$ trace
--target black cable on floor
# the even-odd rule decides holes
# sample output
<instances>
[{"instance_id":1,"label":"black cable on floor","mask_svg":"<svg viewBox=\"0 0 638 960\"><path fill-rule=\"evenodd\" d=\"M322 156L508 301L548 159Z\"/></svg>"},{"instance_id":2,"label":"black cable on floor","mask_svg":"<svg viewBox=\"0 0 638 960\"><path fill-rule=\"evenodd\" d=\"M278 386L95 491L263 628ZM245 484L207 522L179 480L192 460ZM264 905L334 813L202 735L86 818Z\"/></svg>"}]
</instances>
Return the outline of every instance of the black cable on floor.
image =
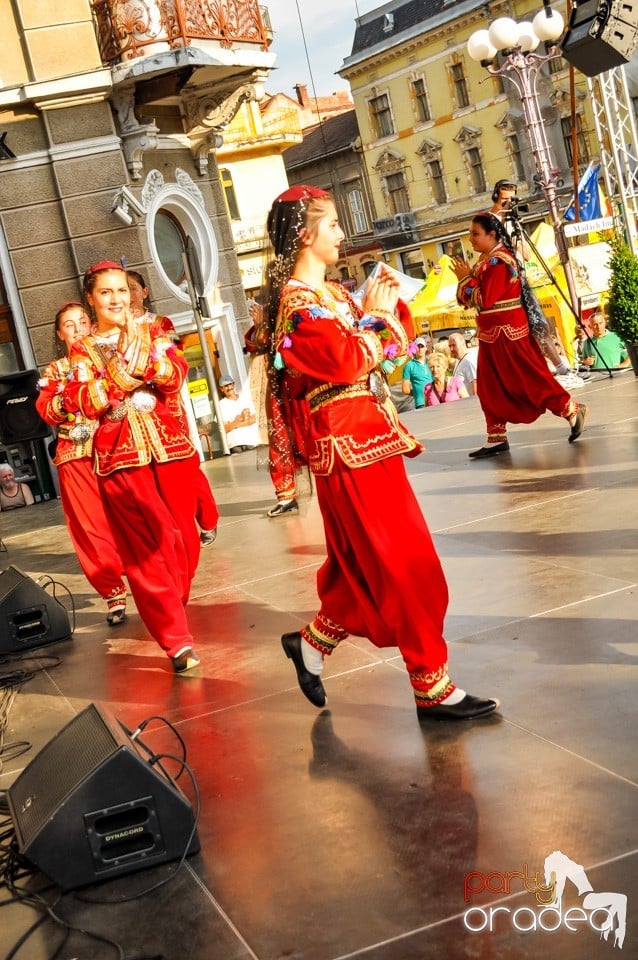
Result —
<instances>
[{"instance_id":1,"label":"black cable on floor","mask_svg":"<svg viewBox=\"0 0 638 960\"><path fill-rule=\"evenodd\" d=\"M51 585L53 589L50 595L65 611L68 615L69 611L61 602L58 598L56 592L56 586L65 591L70 599L71 605L70 611L72 615L72 622L71 635L74 634L76 627L76 611L74 598L72 593L66 585L53 579L50 575L46 574L41 577L35 582L47 592Z\"/></svg>"}]
</instances>

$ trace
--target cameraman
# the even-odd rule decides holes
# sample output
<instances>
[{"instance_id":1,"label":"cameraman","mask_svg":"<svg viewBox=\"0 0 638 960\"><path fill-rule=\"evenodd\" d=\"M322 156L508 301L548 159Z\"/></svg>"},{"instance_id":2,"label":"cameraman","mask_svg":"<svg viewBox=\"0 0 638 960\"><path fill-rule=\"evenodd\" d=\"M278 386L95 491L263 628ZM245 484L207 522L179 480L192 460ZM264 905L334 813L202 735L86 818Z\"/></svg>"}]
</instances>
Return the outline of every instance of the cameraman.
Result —
<instances>
[{"instance_id":1,"label":"cameraman","mask_svg":"<svg viewBox=\"0 0 638 960\"><path fill-rule=\"evenodd\" d=\"M504 224L507 234L512 238L515 233L512 222L517 215L518 198L517 193L517 186L514 182L507 180L500 180L495 183L492 195L493 204L489 212L495 216ZM516 239L515 248L525 262L531 259L531 251L523 237L516 232Z\"/></svg>"},{"instance_id":2,"label":"cameraman","mask_svg":"<svg viewBox=\"0 0 638 960\"><path fill-rule=\"evenodd\" d=\"M521 228L517 229L519 209L517 193L517 186L513 181L503 179L496 181L492 194L493 205L489 212L500 220L512 241L519 264L524 275L525 262L531 259L532 252L525 240ZM552 338L552 332L546 320L547 327L541 331L541 336L536 326L531 329L545 357L554 369L555 375L566 389L583 385L582 379L573 373L565 357L559 354Z\"/></svg>"}]
</instances>

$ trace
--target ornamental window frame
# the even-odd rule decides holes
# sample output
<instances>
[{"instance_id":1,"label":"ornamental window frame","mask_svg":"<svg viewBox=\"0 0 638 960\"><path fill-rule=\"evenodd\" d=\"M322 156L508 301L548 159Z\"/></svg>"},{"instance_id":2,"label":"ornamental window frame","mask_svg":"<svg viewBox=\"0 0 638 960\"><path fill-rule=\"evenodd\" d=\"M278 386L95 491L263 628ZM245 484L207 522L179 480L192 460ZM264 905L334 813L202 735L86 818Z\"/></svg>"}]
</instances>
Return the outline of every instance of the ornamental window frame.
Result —
<instances>
[{"instance_id":1,"label":"ornamental window frame","mask_svg":"<svg viewBox=\"0 0 638 960\"><path fill-rule=\"evenodd\" d=\"M219 268L219 254L217 240L200 189L185 171L175 168L175 181L165 181L162 173L157 170L149 171L142 193L142 202L146 212L146 234L152 261L162 281L173 296L179 301L190 304L191 300L185 277L176 283L167 272L156 238L156 221L159 216L167 216L176 226L183 237L184 244L187 237L191 238L199 260L205 297L211 293L217 281Z\"/></svg>"},{"instance_id":2,"label":"ornamental window frame","mask_svg":"<svg viewBox=\"0 0 638 960\"><path fill-rule=\"evenodd\" d=\"M388 88L382 89L373 88L370 96L366 98L366 103L368 114L371 133L374 141L384 140L390 137L396 136L396 125L392 107L392 102ZM382 110L375 110L375 104L379 103L383 100L386 100ZM379 120L380 116L384 119Z\"/></svg>"},{"instance_id":3,"label":"ornamental window frame","mask_svg":"<svg viewBox=\"0 0 638 960\"><path fill-rule=\"evenodd\" d=\"M374 168L380 177L382 193L384 197L388 211L392 214L411 212L410 199L406 174L406 164L405 157L396 151L387 149L382 152L374 166ZM395 209L396 198L401 192L405 196L406 206L405 210ZM402 177L402 183L397 185L397 189L391 191L390 186L391 178Z\"/></svg>"},{"instance_id":4,"label":"ornamental window frame","mask_svg":"<svg viewBox=\"0 0 638 960\"><path fill-rule=\"evenodd\" d=\"M466 172L468 184L475 194L487 193L487 182L484 159L481 144L482 133L481 129L465 125L453 139L458 143L462 153L462 157Z\"/></svg>"},{"instance_id":5,"label":"ornamental window frame","mask_svg":"<svg viewBox=\"0 0 638 960\"><path fill-rule=\"evenodd\" d=\"M423 124L432 122L433 118L432 110L428 88L424 73L414 74L410 79L410 91L412 99L415 118L418 124ZM418 85L421 85L421 90L418 89Z\"/></svg>"},{"instance_id":6,"label":"ornamental window frame","mask_svg":"<svg viewBox=\"0 0 638 960\"><path fill-rule=\"evenodd\" d=\"M446 67L448 75L450 88L450 92L455 109L464 110L471 107L472 103L468 79L468 71L467 71L464 57L457 53L453 53L446 63Z\"/></svg>"},{"instance_id":7,"label":"ornamental window frame","mask_svg":"<svg viewBox=\"0 0 638 960\"><path fill-rule=\"evenodd\" d=\"M430 138L424 140L416 151L423 161L426 178L429 182L432 198L432 205L438 206L449 202L449 198L442 158L443 144Z\"/></svg>"},{"instance_id":8,"label":"ornamental window frame","mask_svg":"<svg viewBox=\"0 0 638 960\"><path fill-rule=\"evenodd\" d=\"M524 158L531 150L522 112L507 110L495 126L501 130L505 150L510 162L510 173L514 181L521 182L527 181L526 167Z\"/></svg>"}]
</instances>

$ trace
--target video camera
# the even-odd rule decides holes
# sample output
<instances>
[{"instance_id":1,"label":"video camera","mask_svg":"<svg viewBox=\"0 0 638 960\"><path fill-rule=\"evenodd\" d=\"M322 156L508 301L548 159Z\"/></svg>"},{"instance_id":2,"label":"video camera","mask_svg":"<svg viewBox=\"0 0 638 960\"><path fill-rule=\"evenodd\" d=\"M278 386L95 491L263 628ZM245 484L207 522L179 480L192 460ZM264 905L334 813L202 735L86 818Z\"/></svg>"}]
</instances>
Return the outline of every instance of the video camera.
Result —
<instances>
[{"instance_id":1,"label":"video camera","mask_svg":"<svg viewBox=\"0 0 638 960\"><path fill-rule=\"evenodd\" d=\"M521 214L525 214L529 212L529 204L525 202L521 202L517 196L512 196L508 201L508 207L505 213L505 219L518 220Z\"/></svg>"}]
</instances>

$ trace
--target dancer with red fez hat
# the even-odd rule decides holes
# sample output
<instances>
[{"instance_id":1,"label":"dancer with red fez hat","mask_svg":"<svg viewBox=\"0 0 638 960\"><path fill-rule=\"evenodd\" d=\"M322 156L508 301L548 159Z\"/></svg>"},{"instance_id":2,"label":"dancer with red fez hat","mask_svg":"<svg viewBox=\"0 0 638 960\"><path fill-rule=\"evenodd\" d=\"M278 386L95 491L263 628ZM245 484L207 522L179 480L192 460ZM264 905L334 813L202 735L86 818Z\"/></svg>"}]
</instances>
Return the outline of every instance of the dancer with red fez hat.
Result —
<instances>
[{"instance_id":1,"label":"dancer with red fez hat","mask_svg":"<svg viewBox=\"0 0 638 960\"><path fill-rule=\"evenodd\" d=\"M131 591L143 622L172 662L175 673L183 674L199 665L184 609L199 557L200 542L195 521L195 472L200 466L194 447L171 410L171 399L179 392L187 372L186 360L157 323L138 324L132 316L126 271L115 261L102 261L85 271L84 296L96 322L92 334L71 347L71 373L62 396L65 411L99 420L93 439L95 468L107 518L124 564Z\"/></svg>"},{"instance_id":2,"label":"dancer with red fez hat","mask_svg":"<svg viewBox=\"0 0 638 960\"><path fill-rule=\"evenodd\" d=\"M383 360L407 353L408 336L396 313L399 282L385 269L369 280L360 309L340 284L325 280L326 266L336 263L344 236L330 194L314 187L299 186L285 192L273 202L267 225L275 256L269 268L267 315L272 326L273 366L281 373L278 388L304 406L306 451L324 523L327 557L316 578L321 608L311 623L281 638L285 654L293 661L301 690L316 707L327 703L321 676L323 661L350 634L368 637L376 647L399 646L408 671L420 720L471 719L486 716L498 708L498 700L477 698L456 687L448 675L447 649L442 630L447 604L447 588L442 568L417 500L407 478L402 456L416 457L424 448L400 423L379 368ZM284 416L289 417L296 409L284 404Z\"/></svg>"},{"instance_id":3,"label":"dancer with red fez hat","mask_svg":"<svg viewBox=\"0 0 638 960\"><path fill-rule=\"evenodd\" d=\"M35 405L41 417L58 430L53 461L58 470L61 500L70 536L85 577L107 604L107 622L113 627L125 621L127 589L122 577L123 564L109 527L92 463L93 434L97 426L97 421L88 419L80 414L69 414L64 406L63 394L70 372L70 354L72 345L90 332L90 320L82 303L72 301L65 304L58 310L55 319L56 336L66 347L65 355L47 365L38 384L39 392Z\"/></svg>"}]
</instances>

